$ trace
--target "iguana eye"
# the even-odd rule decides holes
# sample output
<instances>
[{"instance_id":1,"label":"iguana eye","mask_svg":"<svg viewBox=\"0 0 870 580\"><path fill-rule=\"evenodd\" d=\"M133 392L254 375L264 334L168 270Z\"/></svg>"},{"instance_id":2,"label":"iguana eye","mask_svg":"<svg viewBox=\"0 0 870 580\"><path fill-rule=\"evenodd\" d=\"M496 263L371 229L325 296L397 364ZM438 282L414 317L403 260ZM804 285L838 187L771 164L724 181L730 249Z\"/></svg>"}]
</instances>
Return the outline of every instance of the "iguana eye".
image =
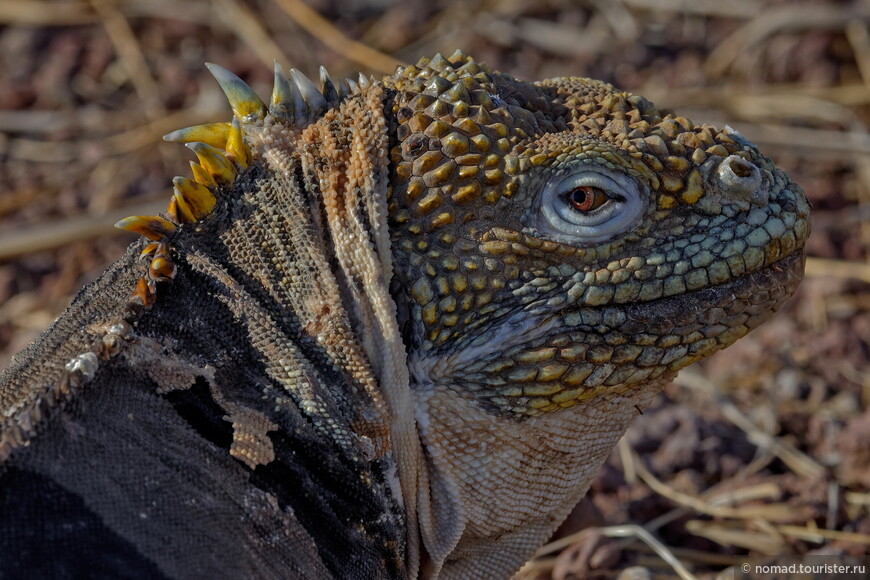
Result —
<instances>
[{"instance_id":1,"label":"iguana eye","mask_svg":"<svg viewBox=\"0 0 870 580\"><path fill-rule=\"evenodd\" d=\"M556 177L545 183L540 198L540 204L535 226L540 232L566 243L591 243L605 241L626 232L638 223L646 207L646 202L641 196L637 182L626 174L605 168L584 168L582 170Z\"/></svg>"},{"instance_id":2,"label":"iguana eye","mask_svg":"<svg viewBox=\"0 0 870 580\"><path fill-rule=\"evenodd\" d=\"M597 187L587 186L581 186L567 192L566 199L574 209L582 213L586 213L597 209L606 203L609 199L605 191Z\"/></svg>"}]
</instances>

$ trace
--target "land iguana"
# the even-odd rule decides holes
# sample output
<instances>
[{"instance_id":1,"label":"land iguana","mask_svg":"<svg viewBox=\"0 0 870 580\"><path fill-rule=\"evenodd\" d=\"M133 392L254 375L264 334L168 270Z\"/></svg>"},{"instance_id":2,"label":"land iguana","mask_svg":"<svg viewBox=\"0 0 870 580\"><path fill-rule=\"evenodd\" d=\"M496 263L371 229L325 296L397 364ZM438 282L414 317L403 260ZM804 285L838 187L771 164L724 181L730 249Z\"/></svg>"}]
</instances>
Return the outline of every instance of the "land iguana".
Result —
<instances>
[{"instance_id":1,"label":"land iguana","mask_svg":"<svg viewBox=\"0 0 870 580\"><path fill-rule=\"evenodd\" d=\"M769 318L795 290L802 275L810 207L801 189L736 131L695 124L603 82L578 77L522 82L457 53L400 68L392 76L337 83L321 68L321 89L298 71L276 68L274 90L268 105L232 72L209 65L233 107L233 122L190 127L166 136L193 150L192 178L178 177L165 215L129 217L118 226L143 235L1 374L0 577L506 578L527 561L585 494L595 473L628 425L678 370L732 343Z\"/></svg>"}]
</instances>

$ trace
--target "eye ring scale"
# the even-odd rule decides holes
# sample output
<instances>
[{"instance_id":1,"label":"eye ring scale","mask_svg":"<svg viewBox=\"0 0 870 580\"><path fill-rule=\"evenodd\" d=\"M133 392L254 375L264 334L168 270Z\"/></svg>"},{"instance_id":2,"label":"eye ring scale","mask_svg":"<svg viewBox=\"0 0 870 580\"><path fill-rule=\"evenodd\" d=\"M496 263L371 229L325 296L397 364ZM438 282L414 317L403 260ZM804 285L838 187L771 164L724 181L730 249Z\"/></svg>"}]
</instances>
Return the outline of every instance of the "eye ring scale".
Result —
<instances>
[{"instance_id":1,"label":"eye ring scale","mask_svg":"<svg viewBox=\"0 0 870 580\"><path fill-rule=\"evenodd\" d=\"M637 182L626 174L614 170L585 168L558 176L545 183L540 194L536 230L560 242L576 245L587 245L606 241L627 232L639 222L647 207Z\"/></svg>"}]
</instances>

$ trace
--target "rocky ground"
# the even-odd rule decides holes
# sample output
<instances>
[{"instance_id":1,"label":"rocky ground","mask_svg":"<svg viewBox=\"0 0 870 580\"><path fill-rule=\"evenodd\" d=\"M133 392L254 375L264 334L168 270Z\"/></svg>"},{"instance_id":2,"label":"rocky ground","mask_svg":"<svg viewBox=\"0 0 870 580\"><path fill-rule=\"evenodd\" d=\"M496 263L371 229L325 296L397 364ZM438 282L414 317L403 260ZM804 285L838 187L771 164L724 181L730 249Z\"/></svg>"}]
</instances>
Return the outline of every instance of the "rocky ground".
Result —
<instances>
[{"instance_id":1,"label":"rocky ground","mask_svg":"<svg viewBox=\"0 0 870 580\"><path fill-rule=\"evenodd\" d=\"M459 48L494 67L526 79L571 75L597 77L646 96L695 120L731 124L760 146L804 188L815 206L807 278L796 298L775 319L733 347L684 373L634 426L559 534L523 572L524 577L608 578L633 565L632 573L667 577L684 572L710 578L754 555L824 553L862 555L870 551L870 262L870 135L870 2L727 0L409 0L394 3L384 0L185 0L15 0L0 3L0 364L6 361L61 311L78 288L119 254L131 238L110 228L125 215L159 212L166 204L170 176L186 173L187 150L160 142L160 135L182 126L226 118L224 99L201 63L215 61L242 75L262 94L269 94L273 58L312 74L324 63L334 75L390 72L396 63Z\"/></svg>"}]
</instances>

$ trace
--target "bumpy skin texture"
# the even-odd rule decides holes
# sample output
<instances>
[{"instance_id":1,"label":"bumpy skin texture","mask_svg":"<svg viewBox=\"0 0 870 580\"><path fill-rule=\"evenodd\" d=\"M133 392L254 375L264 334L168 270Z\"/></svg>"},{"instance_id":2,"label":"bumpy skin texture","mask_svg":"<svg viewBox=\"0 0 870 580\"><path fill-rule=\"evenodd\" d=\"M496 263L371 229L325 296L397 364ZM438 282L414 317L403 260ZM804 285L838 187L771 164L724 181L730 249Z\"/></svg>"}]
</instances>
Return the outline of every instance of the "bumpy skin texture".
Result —
<instances>
[{"instance_id":1,"label":"bumpy skin texture","mask_svg":"<svg viewBox=\"0 0 870 580\"><path fill-rule=\"evenodd\" d=\"M276 75L276 91L268 108L234 76L215 71L236 113L236 125L220 124L177 132L172 139L195 142L194 181L180 180L167 217L132 218L121 225L148 236L74 301L69 310L1 375L0 560L14 572L117 574L120 569L146 576L189 577L208 573L265 577L508 577L527 560L586 491L595 472L630 422L678 370L734 342L772 315L796 288L804 268L801 249L808 234L808 205L802 191L734 130L700 126L657 110L650 102L596 81L575 78L526 83L495 72L459 53L422 61L382 80L340 91L328 79L319 93L297 75Z\"/></svg>"}]
</instances>

